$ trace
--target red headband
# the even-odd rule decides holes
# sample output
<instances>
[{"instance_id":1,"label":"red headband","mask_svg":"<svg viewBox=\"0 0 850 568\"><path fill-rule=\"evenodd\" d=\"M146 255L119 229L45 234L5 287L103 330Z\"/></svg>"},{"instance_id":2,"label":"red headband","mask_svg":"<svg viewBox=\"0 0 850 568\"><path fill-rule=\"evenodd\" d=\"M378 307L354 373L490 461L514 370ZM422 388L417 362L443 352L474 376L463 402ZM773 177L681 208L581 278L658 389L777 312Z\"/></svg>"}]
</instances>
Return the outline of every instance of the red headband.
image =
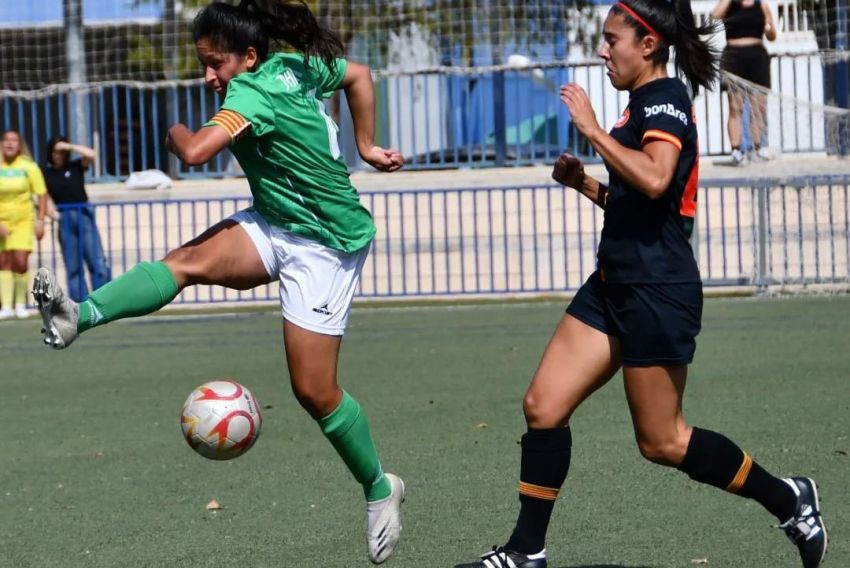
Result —
<instances>
[{"instance_id":1,"label":"red headband","mask_svg":"<svg viewBox=\"0 0 850 568\"><path fill-rule=\"evenodd\" d=\"M623 10L646 29L650 33L660 39L664 41L663 36L659 33L647 22L632 9L627 5L621 1L615 4L615 7L618 7Z\"/></svg>"}]
</instances>

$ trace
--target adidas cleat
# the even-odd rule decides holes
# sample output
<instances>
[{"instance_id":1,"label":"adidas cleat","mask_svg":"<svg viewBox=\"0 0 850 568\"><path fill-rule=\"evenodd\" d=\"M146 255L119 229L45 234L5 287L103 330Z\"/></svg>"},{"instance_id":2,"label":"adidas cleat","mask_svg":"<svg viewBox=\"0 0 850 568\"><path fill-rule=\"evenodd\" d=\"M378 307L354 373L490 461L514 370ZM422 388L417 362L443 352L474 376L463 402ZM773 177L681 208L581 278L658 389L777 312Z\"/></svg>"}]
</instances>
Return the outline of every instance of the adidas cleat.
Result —
<instances>
[{"instance_id":1,"label":"adidas cleat","mask_svg":"<svg viewBox=\"0 0 850 568\"><path fill-rule=\"evenodd\" d=\"M797 497L797 507L794 516L780 526L789 538L797 547L800 553L803 568L817 568L821 563L827 550L827 535L826 528L821 517L816 486L812 479L805 477L795 477L782 480L790 485Z\"/></svg>"},{"instance_id":2,"label":"adidas cleat","mask_svg":"<svg viewBox=\"0 0 850 568\"><path fill-rule=\"evenodd\" d=\"M475 562L456 565L455 568L547 568L547 563L544 549L540 553L528 555L520 552L511 551L501 547L493 547L493 549L482 555L480 559Z\"/></svg>"},{"instance_id":3,"label":"adidas cleat","mask_svg":"<svg viewBox=\"0 0 850 568\"><path fill-rule=\"evenodd\" d=\"M399 540L402 527L400 509L405 497L405 489L403 481L397 476L390 473L385 474L391 485L391 494L387 498L368 504L369 508L383 507L377 515L369 514L369 525L367 529L367 539L369 559L375 564L383 563L391 556Z\"/></svg>"},{"instance_id":4,"label":"adidas cleat","mask_svg":"<svg viewBox=\"0 0 850 568\"><path fill-rule=\"evenodd\" d=\"M64 292L57 282L55 275L46 268L42 267L37 272L34 280L32 293L43 322L42 334L44 343L55 349L63 349L70 345L78 336L77 325L79 314L79 308L77 304L65 296Z\"/></svg>"}]
</instances>

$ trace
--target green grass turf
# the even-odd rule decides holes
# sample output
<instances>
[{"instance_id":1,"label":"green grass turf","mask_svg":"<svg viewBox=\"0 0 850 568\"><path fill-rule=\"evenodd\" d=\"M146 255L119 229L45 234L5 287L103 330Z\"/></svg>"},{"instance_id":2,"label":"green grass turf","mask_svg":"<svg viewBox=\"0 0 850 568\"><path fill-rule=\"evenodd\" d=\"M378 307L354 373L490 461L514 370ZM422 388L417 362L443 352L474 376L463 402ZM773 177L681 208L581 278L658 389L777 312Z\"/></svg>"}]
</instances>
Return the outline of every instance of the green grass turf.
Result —
<instances>
[{"instance_id":1,"label":"green grass turf","mask_svg":"<svg viewBox=\"0 0 850 568\"><path fill-rule=\"evenodd\" d=\"M363 496L315 425L292 399L283 358L278 315L254 313L189 319L157 317L118 323L91 331L67 352L52 352L39 344L37 320L0 324L0 567L366 567ZM425 568L451 566L505 540L516 516L522 394L564 305L547 303L355 310L343 348L340 381L365 407L386 469L403 475L408 487L402 543L388 566ZM848 483L850 479L850 297L773 299L709 299L685 403L689 422L724 432L776 474L810 474L817 479L832 539L826 566L850 567ZM579 409L574 419L573 467L554 514L548 545L550 568L688 567L705 558L709 567L798 567L796 551L757 504L692 482L683 474L643 462L635 446L619 376ZM263 435L247 455L231 462L209 462L191 452L179 433L179 409L185 397L199 382L230 376L250 386L266 408ZM204 509L213 498L224 507L215 513Z\"/></svg>"}]
</instances>

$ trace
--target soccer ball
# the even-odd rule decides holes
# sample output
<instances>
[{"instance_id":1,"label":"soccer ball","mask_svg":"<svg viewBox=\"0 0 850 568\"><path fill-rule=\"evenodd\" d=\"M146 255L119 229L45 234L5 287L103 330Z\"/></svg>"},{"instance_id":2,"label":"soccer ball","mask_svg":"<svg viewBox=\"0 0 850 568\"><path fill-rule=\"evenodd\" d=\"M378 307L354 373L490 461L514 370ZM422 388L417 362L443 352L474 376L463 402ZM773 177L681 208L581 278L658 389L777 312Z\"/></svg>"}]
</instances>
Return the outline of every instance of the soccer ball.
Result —
<instances>
[{"instance_id":1,"label":"soccer ball","mask_svg":"<svg viewBox=\"0 0 850 568\"><path fill-rule=\"evenodd\" d=\"M192 391L183 406L181 414L181 426L183 434L190 447L206 458L217 460L227 460L240 456L249 450L256 441L260 433L262 422L262 417L259 404L255 396L246 388L237 382L228 380L215 380L201 385Z\"/></svg>"}]
</instances>

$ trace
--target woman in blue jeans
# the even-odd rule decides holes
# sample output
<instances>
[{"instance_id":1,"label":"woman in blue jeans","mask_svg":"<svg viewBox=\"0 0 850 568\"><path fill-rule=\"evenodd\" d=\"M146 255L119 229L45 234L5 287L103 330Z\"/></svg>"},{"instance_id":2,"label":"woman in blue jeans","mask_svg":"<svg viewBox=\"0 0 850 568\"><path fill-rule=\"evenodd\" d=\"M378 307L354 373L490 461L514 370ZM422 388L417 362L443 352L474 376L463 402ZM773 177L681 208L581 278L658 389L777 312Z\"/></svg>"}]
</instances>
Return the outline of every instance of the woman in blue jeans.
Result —
<instances>
[{"instance_id":1,"label":"woman in blue jeans","mask_svg":"<svg viewBox=\"0 0 850 568\"><path fill-rule=\"evenodd\" d=\"M53 137L47 142L47 166L43 171L48 193L57 205L61 215L59 226L59 239L67 272L69 296L76 301L81 301L87 297L89 292L83 265L87 266L91 280L92 289L96 289L111 280L111 269L103 251L92 208L89 204L84 184L84 172L95 159L95 151L89 147L69 143L65 137ZM70 155L72 150L79 154L79 158L71 160Z\"/></svg>"}]
</instances>

